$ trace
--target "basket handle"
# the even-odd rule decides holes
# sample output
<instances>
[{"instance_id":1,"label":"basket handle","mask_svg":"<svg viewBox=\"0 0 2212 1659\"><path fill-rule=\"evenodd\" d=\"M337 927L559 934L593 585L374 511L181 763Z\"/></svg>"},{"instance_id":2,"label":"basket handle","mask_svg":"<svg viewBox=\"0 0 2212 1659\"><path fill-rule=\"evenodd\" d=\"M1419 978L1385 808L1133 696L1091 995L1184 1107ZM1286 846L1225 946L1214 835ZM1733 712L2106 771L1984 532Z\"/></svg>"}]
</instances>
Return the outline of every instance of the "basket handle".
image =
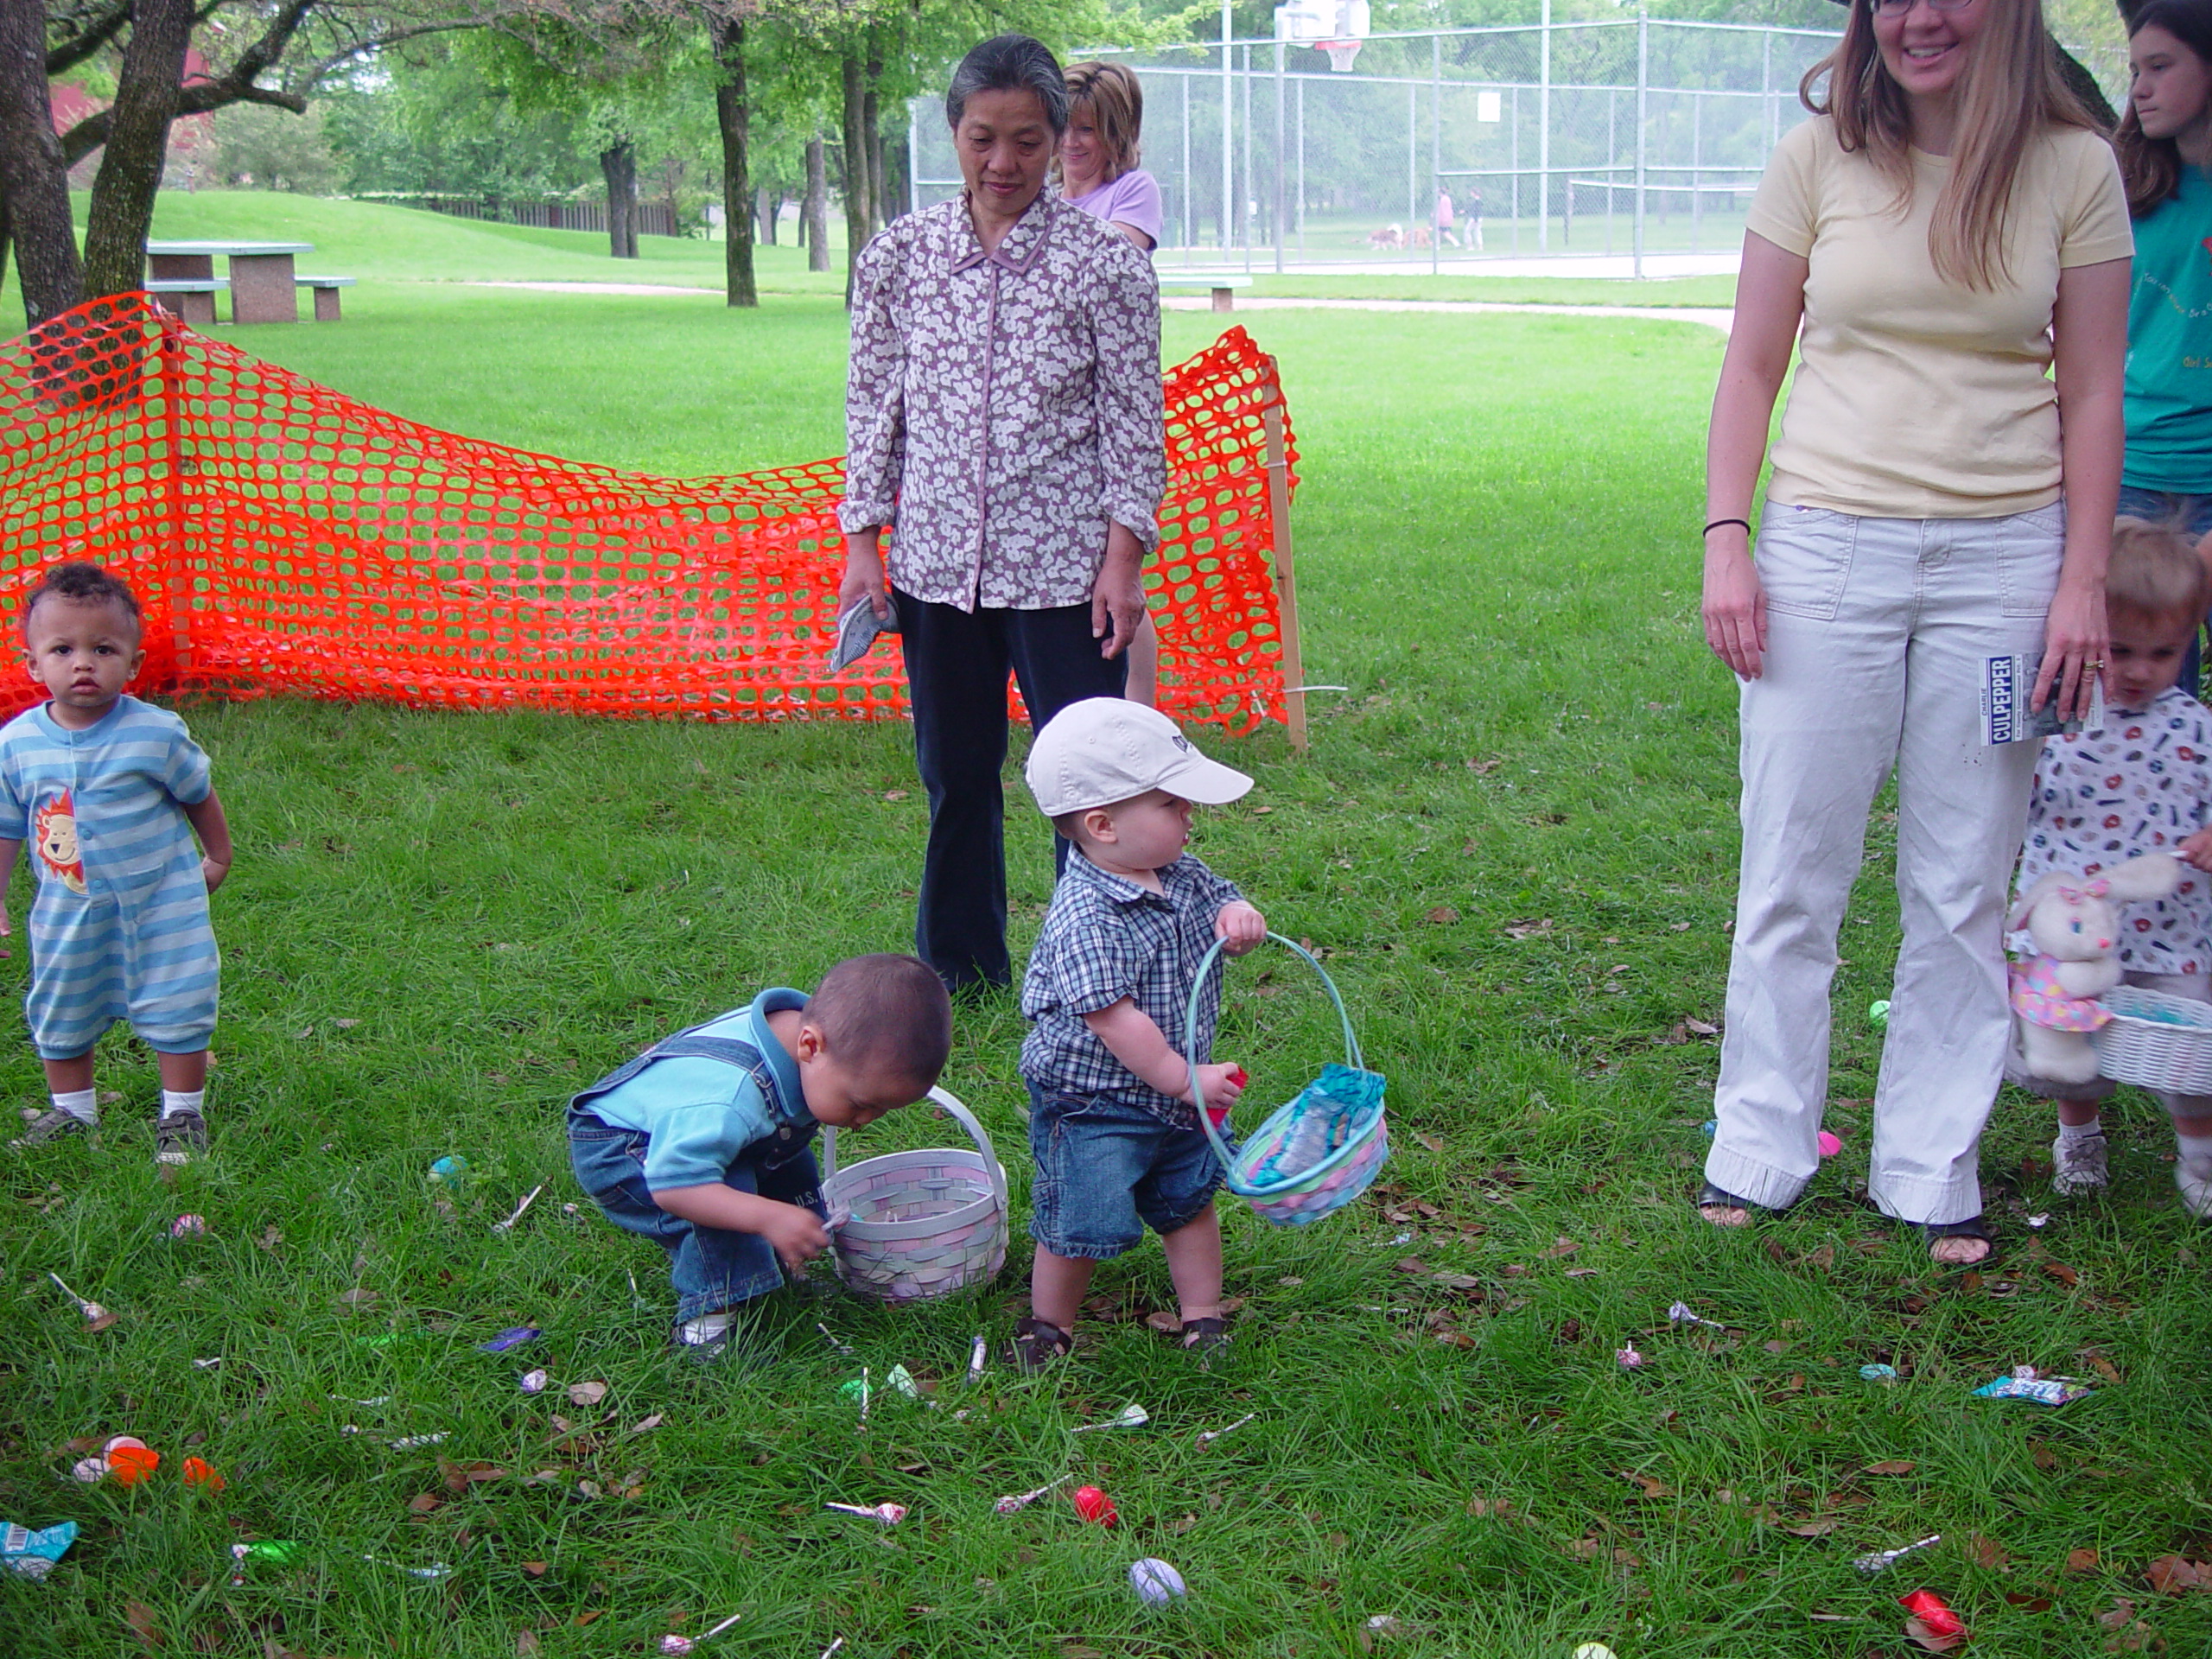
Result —
<instances>
[{"instance_id":1,"label":"basket handle","mask_svg":"<svg viewBox=\"0 0 2212 1659\"><path fill-rule=\"evenodd\" d=\"M1009 1205L1005 1174L992 1143L977 1118L957 1097L941 1087L931 1087L925 1099L955 1119L970 1136L982 1157L984 1174L998 1207L1004 1211ZM836 1173L836 1128L824 1124L823 1130L823 1154L822 1179L825 1184Z\"/></svg>"},{"instance_id":2,"label":"basket handle","mask_svg":"<svg viewBox=\"0 0 2212 1659\"><path fill-rule=\"evenodd\" d=\"M1217 939L1204 957L1195 975L1185 1020L1185 1052L1189 1071L1189 1086L1201 1128L1225 1170L1230 1166L1233 1156L1205 1107L1198 1085L1198 1020L1200 996L1208 975L1221 957L1224 942ZM1365 1069L1355 1032L1339 991L1318 958L1298 942L1271 931L1265 937L1289 948L1311 966L1330 995L1342 1025L1348 1065L1356 1070Z\"/></svg>"}]
</instances>

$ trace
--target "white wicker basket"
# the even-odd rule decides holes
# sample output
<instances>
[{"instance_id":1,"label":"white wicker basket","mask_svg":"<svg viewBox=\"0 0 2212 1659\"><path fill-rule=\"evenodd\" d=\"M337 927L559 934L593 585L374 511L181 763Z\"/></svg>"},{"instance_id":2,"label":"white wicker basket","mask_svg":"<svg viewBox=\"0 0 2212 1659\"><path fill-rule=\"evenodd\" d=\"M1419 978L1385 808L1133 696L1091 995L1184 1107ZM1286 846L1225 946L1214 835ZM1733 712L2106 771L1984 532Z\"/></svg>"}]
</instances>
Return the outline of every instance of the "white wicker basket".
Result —
<instances>
[{"instance_id":1,"label":"white wicker basket","mask_svg":"<svg viewBox=\"0 0 2212 1659\"><path fill-rule=\"evenodd\" d=\"M2102 1076L2158 1091L2190 1095L2212 1094L2212 1005L2124 984L2104 994L2099 1001L2113 1017L2092 1036Z\"/></svg>"},{"instance_id":2,"label":"white wicker basket","mask_svg":"<svg viewBox=\"0 0 2212 1659\"><path fill-rule=\"evenodd\" d=\"M833 1242L840 1277L849 1290L875 1300L896 1303L940 1296L991 1280L1005 1264L1010 1217L1005 1173L981 1123L957 1098L942 1089L931 1089L927 1100L957 1121L968 1131L977 1149L918 1150L884 1154L842 1169L836 1165L836 1129L824 1128L823 1198L834 1219L849 1212L833 1230Z\"/></svg>"}]
</instances>

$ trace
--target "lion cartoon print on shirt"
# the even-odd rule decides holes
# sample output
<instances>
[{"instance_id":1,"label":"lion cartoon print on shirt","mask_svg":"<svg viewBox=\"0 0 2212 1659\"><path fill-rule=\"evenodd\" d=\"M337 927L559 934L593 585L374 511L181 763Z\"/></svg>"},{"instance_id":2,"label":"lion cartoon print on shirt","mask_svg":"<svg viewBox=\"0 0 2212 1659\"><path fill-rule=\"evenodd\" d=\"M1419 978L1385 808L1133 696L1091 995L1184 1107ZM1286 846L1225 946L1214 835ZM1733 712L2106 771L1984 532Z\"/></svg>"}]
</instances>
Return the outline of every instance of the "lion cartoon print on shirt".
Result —
<instances>
[{"instance_id":1,"label":"lion cartoon print on shirt","mask_svg":"<svg viewBox=\"0 0 2212 1659\"><path fill-rule=\"evenodd\" d=\"M87 893L71 794L66 790L38 809L35 821L35 845L48 873L73 893L82 896Z\"/></svg>"}]
</instances>

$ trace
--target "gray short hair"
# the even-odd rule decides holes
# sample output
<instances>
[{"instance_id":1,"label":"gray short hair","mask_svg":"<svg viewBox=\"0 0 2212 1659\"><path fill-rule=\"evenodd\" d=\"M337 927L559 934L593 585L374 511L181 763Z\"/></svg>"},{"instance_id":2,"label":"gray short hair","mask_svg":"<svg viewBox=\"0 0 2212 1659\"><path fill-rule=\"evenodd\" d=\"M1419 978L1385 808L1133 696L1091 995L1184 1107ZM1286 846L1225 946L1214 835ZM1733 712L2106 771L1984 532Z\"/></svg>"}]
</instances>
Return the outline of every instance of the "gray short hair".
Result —
<instances>
[{"instance_id":1,"label":"gray short hair","mask_svg":"<svg viewBox=\"0 0 2212 1659\"><path fill-rule=\"evenodd\" d=\"M1062 67L1049 49L1034 38L1018 34L1004 34L981 43L969 52L952 73L944 99L948 125L957 129L969 99L976 93L994 91L1033 92L1056 137L1065 132L1069 118L1069 99Z\"/></svg>"}]
</instances>

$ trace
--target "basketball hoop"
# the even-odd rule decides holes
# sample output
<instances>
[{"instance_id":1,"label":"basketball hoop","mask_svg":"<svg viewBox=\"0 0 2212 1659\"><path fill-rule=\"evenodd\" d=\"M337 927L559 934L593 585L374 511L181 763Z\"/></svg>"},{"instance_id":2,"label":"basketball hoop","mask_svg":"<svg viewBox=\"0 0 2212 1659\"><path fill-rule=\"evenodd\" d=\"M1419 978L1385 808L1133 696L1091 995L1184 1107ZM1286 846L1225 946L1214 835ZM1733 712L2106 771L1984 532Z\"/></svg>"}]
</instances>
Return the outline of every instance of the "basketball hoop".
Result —
<instances>
[{"instance_id":1,"label":"basketball hoop","mask_svg":"<svg viewBox=\"0 0 2212 1659\"><path fill-rule=\"evenodd\" d=\"M1327 54L1332 73L1345 73L1351 70L1363 43L1358 39L1345 41L1330 41L1315 42L1316 48Z\"/></svg>"}]
</instances>

